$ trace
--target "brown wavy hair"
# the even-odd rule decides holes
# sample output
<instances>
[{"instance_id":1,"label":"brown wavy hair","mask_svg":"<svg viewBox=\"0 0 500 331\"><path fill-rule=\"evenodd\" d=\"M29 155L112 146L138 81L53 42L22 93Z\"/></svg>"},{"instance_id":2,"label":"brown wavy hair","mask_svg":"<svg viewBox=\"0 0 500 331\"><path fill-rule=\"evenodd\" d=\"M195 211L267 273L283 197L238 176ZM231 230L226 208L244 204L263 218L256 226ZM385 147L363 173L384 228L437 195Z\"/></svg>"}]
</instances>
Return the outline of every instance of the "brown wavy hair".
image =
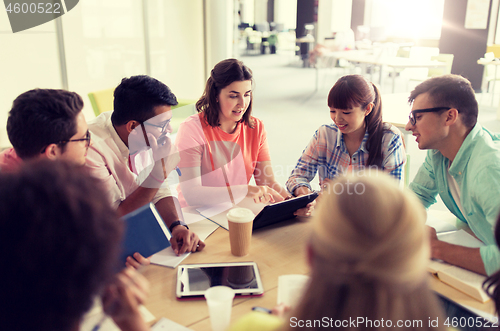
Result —
<instances>
[{"instance_id":1,"label":"brown wavy hair","mask_svg":"<svg viewBox=\"0 0 500 331\"><path fill-rule=\"evenodd\" d=\"M196 107L197 111L204 114L205 121L212 127L220 127L219 116L221 110L217 99L222 89L236 81L245 81L249 80L253 82L252 72L243 62L236 59L227 59L220 62L211 70L211 74L206 83L206 86L202 96L200 98L196 103ZM240 122L243 122L253 128L254 124L251 117L252 105L252 100L251 100Z\"/></svg>"},{"instance_id":2,"label":"brown wavy hair","mask_svg":"<svg viewBox=\"0 0 500 331\"><path fill-rule=\"evenodd\" d=\"M362 75L347 75L340 78L331 89L328 96L328 106L338 109L351 109L358 106L364 109L372 102L374 105L372 111L365 117L366 129L369 135L367 143L367 147L369 154L366 166L374 165L380 168L383 160L382 151L382 140L384 133L384 124L382 120L382 102L379 89L374 84L369 82Z\"/></svg>"}]
</instances>

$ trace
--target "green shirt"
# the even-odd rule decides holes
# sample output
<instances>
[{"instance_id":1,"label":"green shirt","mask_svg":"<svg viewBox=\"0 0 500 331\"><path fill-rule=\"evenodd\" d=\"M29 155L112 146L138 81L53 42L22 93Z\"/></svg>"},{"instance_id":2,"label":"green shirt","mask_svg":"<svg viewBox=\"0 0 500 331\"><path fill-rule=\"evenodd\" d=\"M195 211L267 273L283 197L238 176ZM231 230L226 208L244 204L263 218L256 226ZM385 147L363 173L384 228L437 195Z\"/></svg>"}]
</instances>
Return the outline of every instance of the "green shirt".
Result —
<instances>
[{"instance_id":1,"label":"green shirt","mask_svg":"<svg viewBox=\"0 0 500 331\"><path fill-rule=\"evenodd\" d=\"M420 168L415 178L409 187L420 199L426 208L435 203L438 193L449 210L459 219L467 224L473 232L486 246L480 248L480 252L487 274L490 275L500 268L500 252L496 244L494 236L494 230L500 209L500 136L491 133L480 125L476 124L462 144L449 170L450 175L456 180L460 191L460 199L465 215L459 209L449 189L447 174L450 160L445 157L437 150L429 150L424 163Z\"/></svg>"}]
</instances>

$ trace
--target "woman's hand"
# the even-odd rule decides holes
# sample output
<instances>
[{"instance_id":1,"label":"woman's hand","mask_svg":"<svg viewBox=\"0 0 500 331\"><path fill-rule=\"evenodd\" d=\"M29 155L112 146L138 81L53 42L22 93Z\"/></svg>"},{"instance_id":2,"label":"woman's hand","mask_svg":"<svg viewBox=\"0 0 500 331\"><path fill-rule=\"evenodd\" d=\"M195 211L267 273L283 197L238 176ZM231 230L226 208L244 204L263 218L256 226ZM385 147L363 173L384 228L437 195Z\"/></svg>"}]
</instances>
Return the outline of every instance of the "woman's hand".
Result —
<instances>
[{"instance_id":1,"label":"woman's hand","mask_svg":"<svg viewBox=\"0 0 500 331\"><path fill-rule=\"evenodd\" d=\"M251 197L255 203L266 203L271 202L271 203L283 201L284 199L277 191L273 189L268 186L258 186L248 185L248 190L247 197Z\"/></svg>"},{"instance_id":2,"label":"woman's hand","mask_svg":"<svg viewBox=\"0 0 500 331\"><path fill-rule=\"evenodd\" d=\"M316 204L316 200L315 200L311 202L305 207L297 210L294 212L294 216L307 217L311 216ZM298 197L303 195L307 195L313 192L307 187L305 186L301 186L294 190L294 195Z\"/></svg>"},{"instance_id":3,"label":"woman's hand","mask_svg":"<svg viewBox=\"0 0 500 331\"><path fill-rule=\"evenodd\" d=\"M291 309L291 307L283 303L280 304L276 306L271 310L271 314L272 314L279 317L284 318L286 313L288 313Z\"/></svg>"}]
</instances>

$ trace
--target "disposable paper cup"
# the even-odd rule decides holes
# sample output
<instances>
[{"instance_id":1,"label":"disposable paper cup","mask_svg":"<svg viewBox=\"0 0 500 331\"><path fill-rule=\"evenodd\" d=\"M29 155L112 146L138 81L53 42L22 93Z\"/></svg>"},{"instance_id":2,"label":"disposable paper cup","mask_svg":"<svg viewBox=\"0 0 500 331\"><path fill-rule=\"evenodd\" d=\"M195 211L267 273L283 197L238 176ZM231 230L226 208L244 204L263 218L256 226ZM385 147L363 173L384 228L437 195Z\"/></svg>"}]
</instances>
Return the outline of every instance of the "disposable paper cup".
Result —
<instances>
[{"instance_id":1,"label":"disposable paper cup","mask_svg":"<svg viewBox=\"0 0 500 331\"><path fill-rule=\"evenodd\" d=\"M226 286L214 286L206 290L205 295L206 301L208 306L212 329L214 331L224 331L229 327L230 323L232 304L233 299L235 295L234 290Z\"/></svg>"},{"instance_id":2,"label":"disposable paper cup","mask_svg":"<svg viewBox=\"0 0 500 331\"><path fill-rule=\"evenodd\" d=\"M252 232L253 220L255 216L252 211L246 208L234 208L228 211L227 217L229 228L229 234L231 250L231 253L236 256L244 256L248 254L250 249L251 239Z\"/></svg>"}]
</instances>

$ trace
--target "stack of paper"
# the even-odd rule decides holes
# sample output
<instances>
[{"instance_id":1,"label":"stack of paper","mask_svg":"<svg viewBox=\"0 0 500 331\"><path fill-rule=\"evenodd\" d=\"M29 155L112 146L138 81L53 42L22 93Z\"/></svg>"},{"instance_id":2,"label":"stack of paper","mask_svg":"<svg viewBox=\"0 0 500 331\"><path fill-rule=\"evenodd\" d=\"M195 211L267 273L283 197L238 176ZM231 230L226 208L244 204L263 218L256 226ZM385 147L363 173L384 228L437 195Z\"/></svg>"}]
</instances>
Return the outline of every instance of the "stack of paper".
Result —
<instances>
[{"instance_id":1,"label":"stack of paper","mask_svg":"<svg viewBox=\"0 0 500 331\"><path fill-rule=\"evenodd\" d=\"M303 294L308 282L310 277L306 275L294 274L288 275L282 275L278 277L278 286L277 303L278 305L282 303L292 308L296 307L296 306Z\"/></svg>"}]
</instances>

